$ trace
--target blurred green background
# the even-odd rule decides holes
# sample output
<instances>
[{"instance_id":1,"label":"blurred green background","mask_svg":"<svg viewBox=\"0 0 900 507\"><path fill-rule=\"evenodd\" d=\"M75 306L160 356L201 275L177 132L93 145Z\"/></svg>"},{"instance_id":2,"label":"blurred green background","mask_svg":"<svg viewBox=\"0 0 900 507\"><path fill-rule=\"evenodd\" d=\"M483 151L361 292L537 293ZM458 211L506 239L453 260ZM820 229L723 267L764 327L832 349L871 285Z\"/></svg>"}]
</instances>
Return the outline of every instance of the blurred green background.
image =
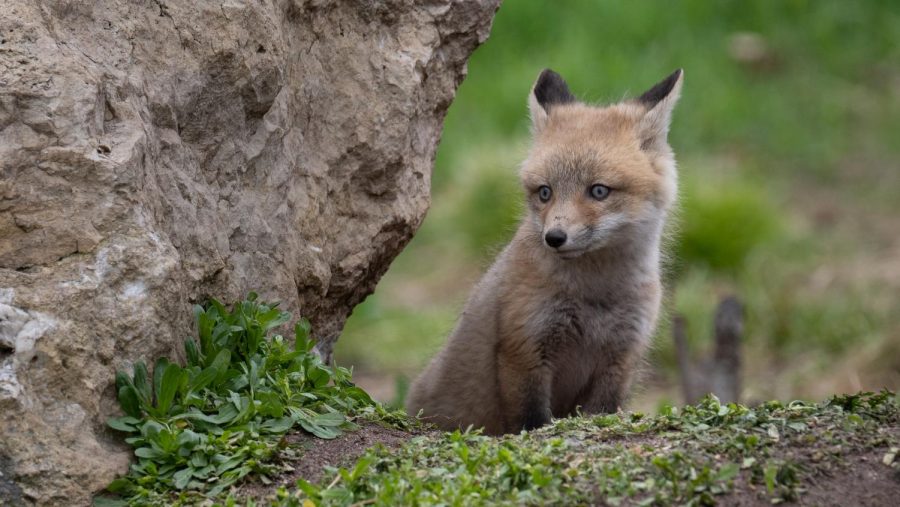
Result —
<instances>
[{"instance_id":1,"label":"blurred green background","mask_svg":"<svg viewBox=\"0 0 900 507\"><path fill-rule=\"evenodd\" d=\"M682 204L670 248L667 310L685 315L694 351L708 348L715 306L721 296L734 293L747 305L743 400L821 398L834 392L900 387L900 1L570 1L548 2L507 0L498 12L490 39L471 58L468 74L448 114L433 176L432 207L420 231L393 265L372 296L355 310L337 346L337 362L354 366L359 382L384 401L393 401L445 340L471 287L516 227L522 200L516 172L528 144L527 94L540 69L549 66L563 75L579 99L609 103L640 93L679 67L685 68L685 84L669 138L679 160ZM631 408L651 410L662 402L681 403L670 328L665 321L658 331L642 384L632 398Z\"/></svg>"}]
</instances>

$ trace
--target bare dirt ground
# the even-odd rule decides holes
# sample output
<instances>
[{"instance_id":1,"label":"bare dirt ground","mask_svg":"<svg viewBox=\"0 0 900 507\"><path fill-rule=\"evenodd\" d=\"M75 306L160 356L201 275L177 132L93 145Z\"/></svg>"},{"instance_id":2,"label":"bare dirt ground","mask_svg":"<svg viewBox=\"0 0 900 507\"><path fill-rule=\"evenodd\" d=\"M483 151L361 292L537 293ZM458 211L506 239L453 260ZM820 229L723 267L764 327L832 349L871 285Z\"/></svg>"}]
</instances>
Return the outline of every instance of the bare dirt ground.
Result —
<instances>
[{"instance_id":1,"label":"bare dirt ground","mask_svg":"<svg viewBox=\"0 0 900 507\"><path fill-rule=\"evenodd\" d=\"M795 501L789 503L797 505L831 507L864 506L896 506L900 500L900 475L897 470L883 464L881 459L890 449L886 447L866 451L856 450L842 457L841 461L833 463L834 467L831 471L802 479L801 486L802 492ZM749 506L765 506L773 503L764 486L753 484L742 475L735 479L732 491L726 495L718 498L721 505ZM810 449L802 459L812 460L819 451Z\"/></svg>"}]
</instances>

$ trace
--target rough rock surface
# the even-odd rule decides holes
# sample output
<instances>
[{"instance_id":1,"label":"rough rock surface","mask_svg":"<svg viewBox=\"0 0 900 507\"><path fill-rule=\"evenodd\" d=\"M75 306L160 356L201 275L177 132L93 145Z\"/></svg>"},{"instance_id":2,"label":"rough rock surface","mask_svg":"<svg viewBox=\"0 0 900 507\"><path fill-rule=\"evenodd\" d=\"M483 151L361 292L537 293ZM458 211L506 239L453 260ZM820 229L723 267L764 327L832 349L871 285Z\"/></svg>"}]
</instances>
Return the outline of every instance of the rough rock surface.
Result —
<instances>
[{"instance_id":1,"label":"rough rock surface","mask_svg":"<svg viewBox=\"0 0 900 507\"><path fill-rule=\"evenodd\" d=\"M0 9L0 504L81 505L125 468L131 455L103 425L116 410L113 393L114 371L140 359L175 354L192 328L189 304L211 295L230 301L253 289L310 318L326 355L352 307L364 298L419 225L429 203L430 172L443 118L465 71L466 58L487 36L499 0L221 0L4 0Z\"/></svg>"}]
</instances>

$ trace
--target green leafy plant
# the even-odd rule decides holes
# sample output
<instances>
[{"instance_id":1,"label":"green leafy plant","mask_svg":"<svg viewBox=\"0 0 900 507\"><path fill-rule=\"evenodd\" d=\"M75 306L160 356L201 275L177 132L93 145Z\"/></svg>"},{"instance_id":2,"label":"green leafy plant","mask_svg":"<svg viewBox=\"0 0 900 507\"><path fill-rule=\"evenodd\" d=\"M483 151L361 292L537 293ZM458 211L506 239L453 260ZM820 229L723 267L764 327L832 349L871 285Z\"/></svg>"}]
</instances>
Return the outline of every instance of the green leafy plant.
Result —
<instances>
[{"instance_id":1,"label":"green leafy plant","mask_svg":"<svg viewBox=\"0 0 900 507\"><path fill-rule=\"evenodd\" d=\"M127 476L114 481L107 489L126 496L131 503L139 503L170 490L192 490L215 496L251 472L266 473L266 463L277 449L282 435L293 428L300 428L320 438L335 438L344 431L355 429L354 418L366 414L388 413L351 382L350 370L326 365L315 352L309 323L302 319L295 325L293 347L280 335L269 336L270 332L291 320L290 314L278 309L278 304L259 303L257 294L251 292L246 299L234 305L230 311L216 299L194 308L199 337L185 340L186 365L181 366L164 358L157 359L151 376L144 361L135 362L131 376L119 370L116 377L118 400L125 415L108 420L109 426L128 435L125 441L134 447L137 460Z\"/></svg>"}]
</instances>

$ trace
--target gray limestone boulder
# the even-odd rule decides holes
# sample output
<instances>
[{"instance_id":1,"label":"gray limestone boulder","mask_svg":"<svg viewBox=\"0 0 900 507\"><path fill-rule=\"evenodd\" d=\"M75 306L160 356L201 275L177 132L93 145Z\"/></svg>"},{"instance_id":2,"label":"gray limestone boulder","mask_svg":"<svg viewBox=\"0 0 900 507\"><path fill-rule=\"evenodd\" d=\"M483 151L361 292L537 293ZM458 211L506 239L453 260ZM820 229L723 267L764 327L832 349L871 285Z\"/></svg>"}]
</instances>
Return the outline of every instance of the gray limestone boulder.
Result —
<instances>
[{"instance_id":1,"label":"gray limestone boulder","mask_svg":"<svg viewBox=\"0 0 900 507\"><path fill-rule=\"evenodd\" d=\"M467 57L487 37L499 0L222 0L4 0L0 13L0 504L81 505L127 467L131 454L105 426L106 418L117 413L113 374L137 360L176 354L193 327L190 305L210 296L234 301L253 289L312 321L322 354L328 355L351 309L373 290L375 284L418 227L429 204L430 173L444 115L465 72Z\"/></svg>"}]
</instances>

